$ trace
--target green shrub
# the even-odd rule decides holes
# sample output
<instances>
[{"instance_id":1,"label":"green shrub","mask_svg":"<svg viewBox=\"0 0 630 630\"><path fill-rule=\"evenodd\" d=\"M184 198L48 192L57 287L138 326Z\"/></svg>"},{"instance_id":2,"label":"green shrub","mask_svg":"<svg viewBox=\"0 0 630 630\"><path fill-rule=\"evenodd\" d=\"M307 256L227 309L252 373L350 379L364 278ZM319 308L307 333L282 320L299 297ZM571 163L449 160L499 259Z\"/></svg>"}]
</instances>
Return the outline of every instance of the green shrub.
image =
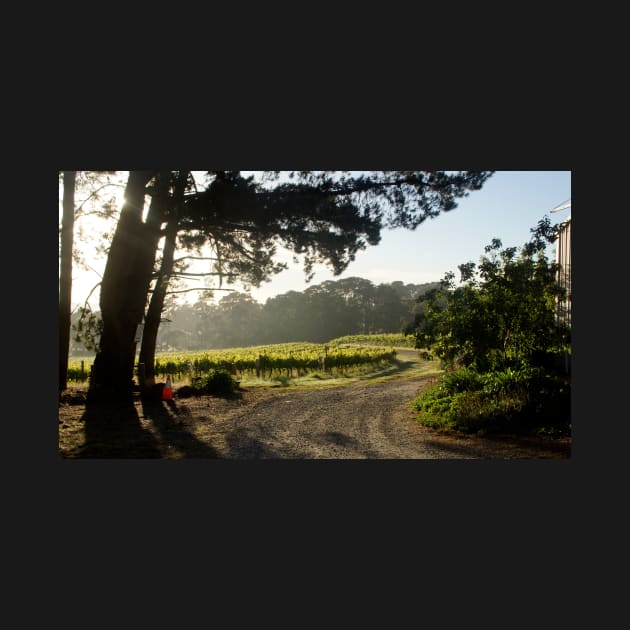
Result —
<instances>
[{"instance_id":1,"label":"green shrub","mask_svg":"<svg viewBox=\"0 0 630 630\"><path fill-rule=\"evenodd\" d=\"M234 393L238 388L238 382L234 380L231 374L224 370L213 370L208 374L202 378L196 387L201 393L219 395L228 395Z\"/></svg>"},{"instance_id":2,"label":"green shrub","mask_svg":"<svg viewBox=\"0 0 630 630\"><path fill-rule=\"evenodd\" d=\"M515 394L503 395L498 398L494 395L483 391L478 392L464 392L458 396L448 412L452 425L464 432L481 434L501 432L518 433L527 431L526 421L527 416L523 414L527 402L522 395Z\"/></svg>"},{"instance_id":3,"label":"green shrub","mask_svg":"<svg viewBox=\"0 0 630 630\"><path fill-rule=\"evenodd\" d=\"M517 370L509 369L480 374L470 369L463 369L448 373L436 384L422 392L412 403L412 407L419 412L418 419L425 426L451 429L478 434L502 432L511 433L534 433L550 435L569 434L571 429L570 412L570 384L565 376L545 373L541 368L525 368Z\"/></svg>"},{"instance_id":4,"label":"green shrub","mask_svg":"<svg viewBox=\"0 0 630 630\"><path fill-rule=\"evenodd\" d=\"M471 368L463 368L458 370L449 372L443 376L443 384L447 392L454 394L466 391L475 391L483 388L483 377L475 370Z\"/></svg>"},{"instance_id":5,"label":"green shrub","mask_svg":"<svg viewBox=\"0 0 630 630\"><path fill-rule=\"evenodd\" d=\"M552 435L560 435L570 433L571 427L571 386L567 378L561 375L538 375L529 382L528 401L526 411L529 415L537 420L537 432Z\"/></svg>"}]
</instances>

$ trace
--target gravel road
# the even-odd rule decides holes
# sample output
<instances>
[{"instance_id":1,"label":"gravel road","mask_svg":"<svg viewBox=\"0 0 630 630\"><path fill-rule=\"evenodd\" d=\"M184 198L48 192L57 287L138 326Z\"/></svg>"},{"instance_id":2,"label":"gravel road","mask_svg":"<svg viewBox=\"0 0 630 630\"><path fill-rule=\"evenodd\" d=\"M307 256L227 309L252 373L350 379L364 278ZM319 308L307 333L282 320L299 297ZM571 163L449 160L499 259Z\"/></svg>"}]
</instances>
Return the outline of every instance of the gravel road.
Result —
<instances>
[{"instance_id":1,"label":"gravel road","mask_svg":"<svg viewBox=\"0 0 630 630\"><path fill-rule=\"evenodd\" d=\"M223 458L260 458L343 459L368 458L411 459L440 457L439 451L426 442L413 419L413 414L408 408L408 404L418 390L419 382L414 381L389 381L377 384L340 387L307 391L276 391L247 406L216 427L212 442Z\"/></svg>"},{"instance_id":2,"label":"gravel road","mask_svg":"<svg viewBox=\"0 0 630 630\"><path fill-rule=\"evenodd\" d=\"M516 438L508 436L487 438L440 432L420 426L408 404L433 379L425 377L307 391L275 389L258 392L246 392L238 403L210 400L204 410L204 402L181 401L179 417L206 443L211 443L219 458L244 459L486 459L565 458L570 456L570 446L567 441L536 438Z\"/></svg>"}]
</instances>

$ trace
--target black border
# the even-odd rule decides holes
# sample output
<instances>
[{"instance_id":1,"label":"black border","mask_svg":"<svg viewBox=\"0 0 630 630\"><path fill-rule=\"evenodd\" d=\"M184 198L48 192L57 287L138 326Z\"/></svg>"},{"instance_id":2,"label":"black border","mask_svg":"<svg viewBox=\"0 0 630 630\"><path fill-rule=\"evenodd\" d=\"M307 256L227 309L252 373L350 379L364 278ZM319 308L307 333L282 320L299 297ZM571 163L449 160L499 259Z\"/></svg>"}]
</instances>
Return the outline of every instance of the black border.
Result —
<instances>
[{"instance_id":1,"label":"black border","mask_svg":"<svg viewBox=\"0 0 630 630\"><path fill-rule=\"evenodd\" d=\"M58 252L54 252L54 213L49 211L56 190L58 169L125 168L236 168L249 169L338 168L366 169L425 168L517 170L571 170L578 187L573 196L573 253L577 260L574 309L574 445L571 459L556 461L307 462L285 461L63 461L57 456L56 409L57 348L55 278L47 278L41 291L29 299L29 307L41 313L44 299L47 305L33 335L34 347L45 354L38 396L32 397L34 428L29 428L29 444L34 440L41 451L29 457L42 496L54 496L63 524L82 516L114 512L132 528L144 528L152 518L160 518L160 528L180 531L183 524L199 518L210 523L218 514L229 515L230 524L247 520L253 527L262 521L304 518L303 527L333 520L373 529L375 519L391 533L400 524L406 536L414 536L410 523L419 518L439 530L468 538L473 533L488 541L482 524L500 523L518 536L537 535L537 518L566 532L572 524L588 470L593 471L596 437L592 424L596 403L579 388L593 377L586 372L598 349L588 339L589 304L585 258L586 235L593 235L588 186L576 180L574 143L570 121L542 111L542 118L501 119L460 112L424 116L412 107L389 103L376 119L358 106L304 111L272 110L257 102L248 109L180 111L189 125L179 133L160 127L158 117L133 109L97 120L88 120L73 109L54 128L50 144L54 149L40 178L48 184L33 191L33 203L38 213L38 250L46 255L46 276L57 268ZM505 542L505 533L493 532ZM91 522L103 535L103 527Z\"/></svg>"}]
</instances>

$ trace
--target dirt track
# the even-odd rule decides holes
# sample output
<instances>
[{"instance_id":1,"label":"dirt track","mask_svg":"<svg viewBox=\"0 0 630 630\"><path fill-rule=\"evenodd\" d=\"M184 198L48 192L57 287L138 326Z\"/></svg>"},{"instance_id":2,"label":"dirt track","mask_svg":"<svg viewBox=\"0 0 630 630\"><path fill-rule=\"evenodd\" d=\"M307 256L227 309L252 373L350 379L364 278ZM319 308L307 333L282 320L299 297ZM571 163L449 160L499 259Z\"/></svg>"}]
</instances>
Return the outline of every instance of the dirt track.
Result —
<instances>
[{"instance_id":1,"label":"dirt track","mask_svg":"<svg viewBox=\"0 0 630 630\"><path fill-rule=\"evenodd\" d=\"M60 405L60 452L63 457L128 457L119 441L144 448L142 457L180 458L263 459L491 459L569 458L570 440L503 437L485 438L438 432L419 425L409 405L420 389L427 386L432 378L426 376L313 390L282 388L245 390L234 400L209 397L177 399L170 404L159 401L152 403L135 402L133 407L126 410L125 427L133 427L135 432L95 434L77 448L77 438L97 416L117 417L120 413L113 408L85 411L84 406ZM99 442L99 450L91 452L95 441Z\"/></svg>"},{"instance_id":2,"label":"dirt track","mask_svg":"<svg viewBox=\"0 0 630 630\"><path fill-rule=\"evenodd\" d=\"M257 400L236 410L227 417L207 425L207 436L222 458L375 459L418 459L553 458L569 456L558 442L539 440L489 439L448 435L421 427L408 404L429 380L425 378L358 385L311 391L268 391ZM190 409L193 418L196 410Z\"/></svg>"},{"instance_id":3,"label":"dirt track","mask_svg":"<svg viewBox=\"0 0 630 630\"><path fill-rule=\"evenodd\" d=\"M357 385L310 391L272 391L215 425L211 433L213 445L224 458L283 458L322 459L382 458L399 459L433 458L443 456L423 438L407 405L417 392L419 383L414 381L392 381L368 385Z\"/></svg>"}]
</instances>

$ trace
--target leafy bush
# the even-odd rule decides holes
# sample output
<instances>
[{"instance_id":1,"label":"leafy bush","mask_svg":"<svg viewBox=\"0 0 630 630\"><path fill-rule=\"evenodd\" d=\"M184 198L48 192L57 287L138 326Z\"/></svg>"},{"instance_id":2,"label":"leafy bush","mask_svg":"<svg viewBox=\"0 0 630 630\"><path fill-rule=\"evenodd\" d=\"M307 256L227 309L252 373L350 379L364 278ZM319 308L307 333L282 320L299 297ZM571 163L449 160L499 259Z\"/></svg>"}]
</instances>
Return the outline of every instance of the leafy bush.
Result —
<instances>
[{"instance_id":1,"label":"leafy bush","mask_svg":"<svg viewBox=\"0 0 630 630\"><path fill-rule=\"evenodd\" d=\"M198 387L198 388L202 393L218 395L228 395L234 393L238 388L238 382L234 380L231 374L224 370L213 370L202 378Z\"/></svg>"},{"instance_id":2,"label":"leafy bush","mask_svg":"<svg viewBox=\"0 0 630 630\"><path fill-rule=\"evenodd\" d=\"M570 432L571 424L571 386L569 380L561 374L538 374L530 379L529 386L526 413L537 420L540 433L559 435Z\"/></svg>"},{"instance_id":3,"label":"leafy bush","mask_svg":"<svg viewBox=\"0 0 630 630\"><path fill-rule=\"evenodd\" d=\"M516 433L527 432L528 428L525 423L526 417L523 413L526 403L522 395L514 394L502 395L498 400L494 395L484 391L478 392L464 392L455 400L449 411L452 423L460 430L465 432L481 434L497 432L505 432Z\"/></svg>"},{"instance_id":4,"label":"leafy bush","mask_svg":"<svg viewBox=\"0 0 630 630\"><path fill-rule=\"evenodd\" d=\"M412 407L421 413L418 417L421 423L427 426L435 428L456 428L449 416L449 412L453 404L454 399L457 394L452 391L442 382L431 387L420 394L412 403Z\"/></svg>"},{"instance_id":5,"label":"leafy bush","mask_svg":"<svg viewBox=\"0 0 630 630\"><path fill-rule=\"evenodd\" d=\"M471 369L463 369L448 373L437 383L420 394L412 403L412 407L419 412L418 419L425 426L450 429L479 434L495 432L522 433L543 433L549 435L570 434L570 384L564 376L545 373L541 368L525 368L518 370L506 370L480 374Z\"/></svg>"},{"instance_id":6,"label":"leafy bush","mask_svg":"<svg viewBox=\"0 0 630 630\"><path fill-rule=\"evenodd\" d=\"M471 368L465 368L449 372L444 376L442 382L447 391L451 393L455 393L467 391L475 391L481 389L483 385L483 378L477 371Z\"/></svg>"},{"instance_id":7,"label":"leafy bush","mask_svg":"<svg viewBox=\"0 0 630 630\"><path fill-rule=\"evenodd\" d=\"M208 395L229 395L234 393L238 388L239 382L233 379L230 373L224 370L213 370L203 377L195 378L192 385L188 385L178 388L177 393L177 397L182 398L188 398L193 396Z\"/></svg>"},{"instance_id":8,"label":"leafy bush","mask_svg":"<svg viewBox=\"0 0 630 630\"><path fill-rule=\"evenodd\" d=\"M448 272L437 288L422 295L419 299L421 309L404 333L415 335L416 348L430 350L448 367L475 367L480 373L525 365L536 365L552 371L566 351L570 353L570 327L559 323L556 316L557 299L564 299L566 290L558 284L558 264L550 262L544 253L547 245L557 238L557 226L552 226L547 216L532 230L534 237L523 246L519 255L514 247L502 249L501 240L495 239L487 246L478 266L471 262L459 265L460 282L456 284L454 272Z\"/></svg>"}]
</instances>

